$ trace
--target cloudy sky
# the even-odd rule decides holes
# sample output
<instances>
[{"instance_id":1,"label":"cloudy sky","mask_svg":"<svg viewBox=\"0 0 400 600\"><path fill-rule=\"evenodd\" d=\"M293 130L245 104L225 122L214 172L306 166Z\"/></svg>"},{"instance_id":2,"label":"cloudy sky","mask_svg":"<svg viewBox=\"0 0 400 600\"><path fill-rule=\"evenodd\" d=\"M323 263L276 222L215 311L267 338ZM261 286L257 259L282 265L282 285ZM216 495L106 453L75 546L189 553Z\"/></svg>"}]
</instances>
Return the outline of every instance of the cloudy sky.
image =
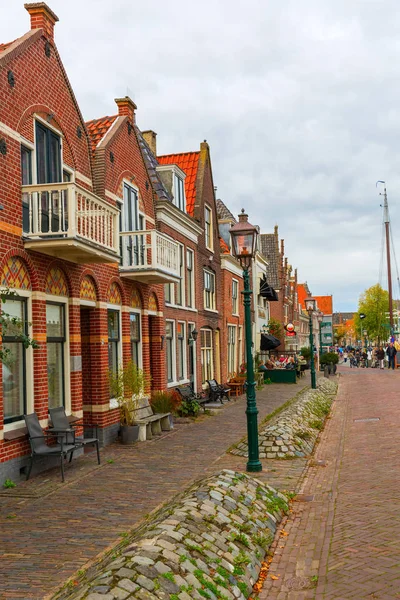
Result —
<instances>
[{"instance_id":1,"label":"cloudy sky","mask_svg":"<svg viewBox=\"0 0 400 600\"><path fill-rule=\"evenodd\" d=\"M236 215L244 206L251 222L267 234L278 223L290 264L298 268L300 281L307 281L313 294L334 294L334 310L356 310L359 293L379 280L382 216L376 180L386 180L394 234L400 225L400 79L398 75L400 60L400 13L397 0L205 0L198 2L179 0L140 2L129 0L47 0L61 21L56 26L56 43L86 120L115 113L114 98L129 94L138 105L137 120L140 127L157 131L159 154L195 150L205 138L211 146L214 179L219 196ZM23 0L0 0L0 41L9 41L29 30L29 16L23 7Z\"/></svg>"}]
</instances>

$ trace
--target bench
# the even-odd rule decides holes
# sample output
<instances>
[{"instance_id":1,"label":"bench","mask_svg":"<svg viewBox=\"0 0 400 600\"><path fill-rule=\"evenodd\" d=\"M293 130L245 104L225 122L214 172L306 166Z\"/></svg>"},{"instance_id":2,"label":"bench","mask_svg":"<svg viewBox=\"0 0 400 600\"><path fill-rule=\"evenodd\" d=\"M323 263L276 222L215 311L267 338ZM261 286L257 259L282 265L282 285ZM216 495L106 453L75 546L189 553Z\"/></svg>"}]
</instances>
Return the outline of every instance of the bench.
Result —
<instances>
[{"instance_id":1,"label":"bench","mask_svg":"<svg viewBox=\"0 0 400 600\"><path fill-rule=\"evenodd\" d=\"M162 431L170 431L173 427L171 416L171 413L158 413L154 414L148 398L138 398L138 407L133 411L135 422L135 424L139 426L139 434L138 441L144 441L152 439L153 436L157 435L161 435Z\"/></svg>"},{"instance_id":2,"label":"bench","mask_svg":"<svg viewBox=\"0 0 400 600\"><path fill-rule=\"evenodd\" d=\"M197 393L193 391L191 385L186 385L184 386L180 386L175 388L183 400L188 400L192 401L194 400L198 402L200 406L202 406L204 411L206 410L205 405L210 400L204 393Z\"/></svg>"},{"instance_id":3,"label":"bench","mask_svg":"<svg viewBox=\"0 0 400 600\"><path fill-rule=\"evenodd\" d=\"M223 404L223 396L230 400L229 395L230 391L231 391L229 387L218 383L215 379L207 380L209 388L209 402L219 401Z\"/></svg>"},{"instance_id":4,"label":"bench","mask_svg":"<svg viewBox=\"0 0 400 600\"><path fill-rule=\"evenodd\" d=\"M296 384L297 380L296 369L281 369L273 369L264 371L264 382L268 379L273 383L289 383Z\"/></svg>"}]
</instances>

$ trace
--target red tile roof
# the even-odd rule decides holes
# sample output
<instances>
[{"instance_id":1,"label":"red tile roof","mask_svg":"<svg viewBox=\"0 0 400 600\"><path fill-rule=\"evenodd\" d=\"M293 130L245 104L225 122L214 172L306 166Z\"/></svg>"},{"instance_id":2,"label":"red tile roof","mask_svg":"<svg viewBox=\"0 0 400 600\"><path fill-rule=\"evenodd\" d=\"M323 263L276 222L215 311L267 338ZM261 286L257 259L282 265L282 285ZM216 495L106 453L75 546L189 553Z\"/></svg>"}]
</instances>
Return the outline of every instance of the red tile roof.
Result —
<instances>
[{"instance_id":1,"label":"red tile roof","mask_svg":"<svg viewBox=\"0 0 400 600\"><path fill-rule=\"evenodd\" d=\"M1 52L7 49L15 40L14 41L6 43L0 43L0 52Z\"/></svg>"},{"instance_id":2,"label":"red tile roof","mask_svg":"<svg viewBox=\"0 0 400 600\"><path fill-rule=\"evenodd\" d=\"M303 284L298 284L297 288L298 300L299 303L304 310L305 308L305 302L304 304L305 299L309 296L305 287Z\"/></svg>"},{"instance_id":3,"label":"red tile roof","mask_svg":"<svg viewBox=\"0 0 400 600\"><path fill-rule=\"evenodd\" d=\"M194 211L196 195L196 182L197 174L200 152L191 152L158 156L157 159L160 165L177 165L186 175L185 184L186 206L187 213L191 216L194 216Z\"/></svg>"},{"instance_id":4,"label":"red tile roof","mask_svg":"<svg viewBox=\"0 0 400 600\"><path fill-rule=\"evenodd\" d=\"M115 115L113 116L106 116L101 118L86 122L86 125L89 133L91 144L93 154L98 144L107 132L115 120L119 115Z\"/></svg>"},{"instance_id":5,"label":"red tile roof","mask_svg":"<svg viewBox=\"0 0 400 600\"><path fill-rule=\"evenodd\" d=\"M226 242L222 239L224 238L219 238L220 240L220 247L222 254L230 254L230 249Z\"/></svg>"},{"instance_id":6,"label":"red tile roof","mask_svg":"<svg viewBox=\"0 0 400 600\"><path fill-rule=\"evenodd\" d=\"M330 296L314 296L314 297L317 302L318 309L321 311L326 315L332 315L333 311L333 306L332 295L328 295Z\"/></svg>"}]
</instances>

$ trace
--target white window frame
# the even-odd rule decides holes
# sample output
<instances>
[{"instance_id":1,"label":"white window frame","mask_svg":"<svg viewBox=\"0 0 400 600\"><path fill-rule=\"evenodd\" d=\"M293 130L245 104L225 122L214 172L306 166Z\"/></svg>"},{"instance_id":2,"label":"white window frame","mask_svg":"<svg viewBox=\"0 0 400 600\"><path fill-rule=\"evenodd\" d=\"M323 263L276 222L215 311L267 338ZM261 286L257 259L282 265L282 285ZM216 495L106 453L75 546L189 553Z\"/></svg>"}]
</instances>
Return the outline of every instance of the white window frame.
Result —
<instances>
[{"instance_id":1,"label":"white window frame","mask_svg":"<svg viewBox=\"0 0 400 600\"><path fill-rule=\"evenodd\" d=\"M129 324L130 322L130 314L138 314L139 316L139 333L138 354L139 356L138 367L141 368L143 367L143 353L142 330L142 326L143 320L142 311L139 309L134 309L130 308L129 313ZM129 332L130 342L130 352L132 355L132 350L131 346L132 342Z\"/></svg>"},{"instance_id":2,"label":"white window frame","mask_svg":"<svg viewBox=\"0 0 400 600\"><path fill-rule=\"evenodd\" d=\"M215 294L215 273L207 269L203 269L203 274L204 294L203 298L204 302L204 309L207 310L215 311L216 301ZM209 276L210 287L206 287L207 283L206 280L206 276Z\"/></svg>"},{"instance_id":3,"label":"white window frame","mask_svg":"<svg viewBox=\"0 0 400 600\"><path fill-rule=\"evenodd\" d=\"M186 248L186 261L185 265L186 269L186 280L185 284L189 281L190 279L191 289L191 299L188 298L187 290L185 285L186 298L186 307L191 309L195 309L195 267L194 262L195 258L195 254L193 250L189 248ZM192 268L190 272L187 267L188 263L188 257L189 253L191 257L191 264ZM191 303L189 306L189 300Z\"/></svg>"},{"instance_id":4,"label":"white window frame","mask_svg":"<svg viewBox=\"0 0 400 600\"><path fill-rule=\"evenodd\" d=\"M175 284L175 304L180 307L185 307L185 245L178 243L178 254L180 263L179 266L180 283ZM180 301L178 304L178 289L180 289Z\"/></svg>"},{"instance_id":5,"label":"white window frame","mask_svg":"<svg viewBox=\"0 0 400 600\"><path fill-rule=\"evenodd\" d=\"M175 320L167 319L165 323L171 323L172 327L172 338L171 349L172 353L171 357L172 379L168 381L168 362L167 351L168 345L167 336L165 341L166 345L167 372L167 387L172 387L176 385L177 381L176 357L176 333Z\"/></svg>"},{"instance_id":6,"label":"white window frame","mask_svg":"<svg viewBox=\"0 0 400 600\"><path fill-rule=\"evenodd\" d=\"M72 414L71 393L71 369L69 331L69 298L64 296L50 295L46 294L45 299L46 303L64 304L65 331L64 354L64 365L65 381L64 383L65 387L65 410L68 415Z\"/></svg>"},{"instance_id":7,"label":"white window frame","mask_svg":"<svg viewBox=\"0 0 400 600\"><path fill-rule=\"evenodd\" d=\"M177 366L177 371L176 378L181 384L183 381L187 381L187 333L186 322L182 321L177 321L177 331L179 325L182 325L183 334L183 338L179 338L178 331L176 335L177 351L177 358L176 362ZM180 355L179 344L181 339L182 357L181 355L182 365L182 377L179 377L178 359Z\"/></svg>"},{"instance_id":8,"label":"white window frame","mask_svg":"<svg viewBox=\"0 0 400 600\"><path fill-rule=\"evenodd\" d=\"M173 204L183 212L186 212L186 204L185 187L185 183L183 178L174 171L173 174Z\"/></svg>"},{"instance_id":9,"label":"white window frame","mask_svg":"<svg viewBox=\"0 0 400 600\"><path fill-rule=\"evenodd\" d=\"M204 224L205 240L205 244L208 249L213 252L214 248L213 239L213 217L212 208L206 204L204 208ZM209 223L207 220L207 214L209 214Z\"/></svg>"},{"instance_id":10,"label":"white window frame","mask_svg":"<svg viewBox=\"0 0 400 600\"><path fill-rule=\"evenodd\" d=\"M35 121L37 121L43 126L47 128L60 137L60 153L61 177L64 170L68 172L72 175L71 179L71 183L75 181L75 170L74 170L63 162L63 144L64 136L62 132L38 115L34 113L34 122L33 127L34 143L24 138L21 142L22 145L32 150L32 183L33 185L37 184L37 157L36 130Z\"/></svg>"},{"instance_id":11,"label":"white window frame","mask_svg":"<svg viewBox=\"0 0 400 600\"><path fill-rule=\"evenodd\" d=\"M211 328L204 327L200 329L200 338L201 360L202 382L203 385L209 379L214 379L214 336L214 332ZM211 340L211 345L209 346L205 345L204 347L202 344L202 332L209 332ZM210 364L205 360L209 351L210 355ZM210 372L207 375L207 365L209 365Z\"/></svg>"},{"instance_id":12,"label":"white window frame","mask_svg":"<svg viewBox=\"0 0 400 600\"><path fill-rule=\"evenodd\" d=\"M30 345L25 351L26 363L26 406L27 414L34 412L34 358L33 349ZM22 298L26 298L27 302L27 327L28 335L31 339L33 338L32 317L32 294L31 290L24 290L13 288L8 290L1 288L1 292L14 292ZM20 428L25 425L24 419L20 419L11 423L5 424L3 419L3 432L13 431ZM46 427L48 424L48 418L40 420L41 427Z\"/></svg>"},{"instance_id":13,"label":"white window frame","mask_svg":"<svg viewBox=\"0 0 400 600\"><path fill-rule=\"evenodd\" d=\"M239 281L235 279L232 279L232 315L238 315L239 313ZM236 287L236 299L234 296L234 290ZM235 308L234 305L234 297L236 301L235 304Z\"/></svg>"},{"instance_id":14,"label":"white window frame","mask_svg":"<svg viewBox=\"0 0 400 600\"><path fill-rule=\"evenodd\" d=\"M117 347L118 357L118 368L123 365L123 359L122 326L122 308L120 305L112 304L106 304L107 314L107 349L108 347L108 309L119 313L118 317L119 321L119 339ZM118 408L118 401L114 398L110 398L109 409ZM108 349L107 351L107 359L108 357Z\"/></svg>"},{"instance_id":15,"label":"white window frame","mask_svg":"<svg viewBox=\"0 0 400 600\"><path fill-rule=\"evenodd\" d=\"M237 365L238 362L237 357L237 348L238 344L237 331L237 326L234 324L227 324L228 341L227 348L227 363L228 375L230 378L233 374L238 372ZM233 354L232 351L231 346L233 346Z\"/></svg>"}]
</instances>

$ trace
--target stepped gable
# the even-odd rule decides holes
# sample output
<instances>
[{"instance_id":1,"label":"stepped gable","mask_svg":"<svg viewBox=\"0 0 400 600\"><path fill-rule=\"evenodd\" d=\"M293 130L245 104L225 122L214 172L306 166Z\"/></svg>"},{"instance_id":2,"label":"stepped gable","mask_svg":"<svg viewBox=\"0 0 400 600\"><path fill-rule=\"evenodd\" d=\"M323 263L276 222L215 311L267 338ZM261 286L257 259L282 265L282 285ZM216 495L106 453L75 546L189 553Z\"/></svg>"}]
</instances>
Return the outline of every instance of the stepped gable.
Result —
<instances>
[{"instance_id":1,"label":"stepped gable","mask_svg":"<svg viewBox=\"0 0 400 600\"><path fill-rule=\"evenodd\" d=\"M186 175L185 184L186 206L187 213L191 216L194 217L194 212L196 197L196 182L199 162L200 152L188 152L184 153L159 156L157 158L159 165L177 165Z\"/></svg>"}]
</instances>

